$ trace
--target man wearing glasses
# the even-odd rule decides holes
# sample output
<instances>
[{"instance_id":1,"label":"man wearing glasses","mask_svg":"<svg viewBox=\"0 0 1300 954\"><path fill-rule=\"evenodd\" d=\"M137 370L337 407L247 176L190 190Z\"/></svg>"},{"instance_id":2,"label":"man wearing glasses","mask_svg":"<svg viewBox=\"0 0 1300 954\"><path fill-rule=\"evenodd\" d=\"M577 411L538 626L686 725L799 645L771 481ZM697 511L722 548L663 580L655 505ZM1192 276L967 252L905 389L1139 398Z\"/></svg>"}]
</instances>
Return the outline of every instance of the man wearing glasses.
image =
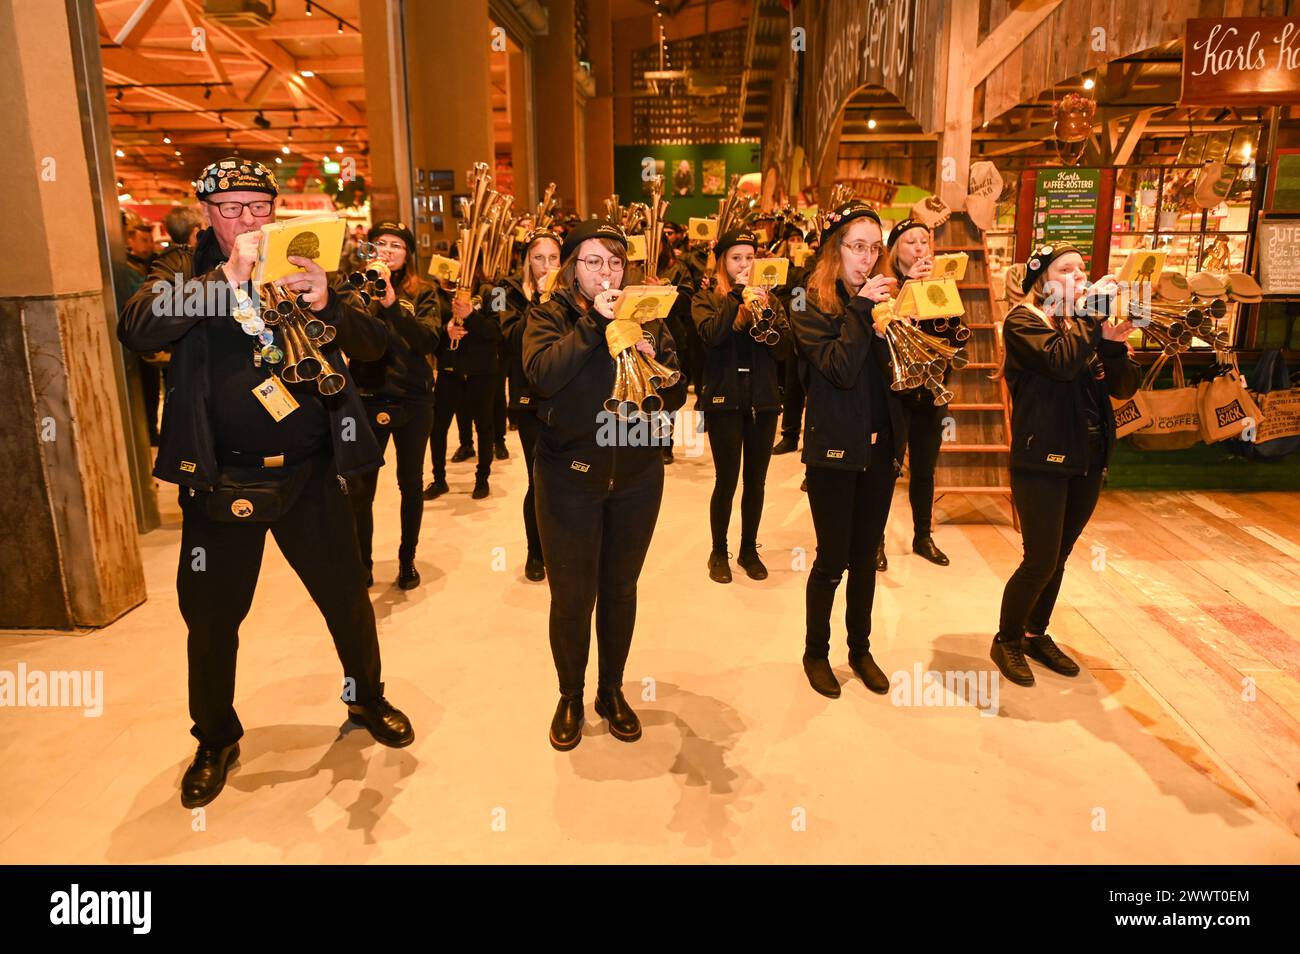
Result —
<instances>
[{"instance_id":1,"label":"man wearing glasses","mask_svg":"<svg viewBox=\"0 0 1300 954\"><path fill-rule=\"evenodd\" d=\"M303 271L277 282L307 310L337 330L335 339L320 350L347 382L334 396L322 396L313 382L286 384L274 370L284 359L282 333L266 323L251 282L264 226L273 221L277 183L271 171L259 162L232 156L208 166L194 185L210 227L200 233L194 248L176 247L155 261L149 277L124 308L117 335L126 346L141 352L172 350L163 425L153 476L179 485L183 519L177 587L178 605L188 627L189 707L198 750L182 781L182 804L193 809L217 798L236 759L243 730L233 706L239 628L252 603L268 529L324 616L344 670L348 720L367 728L378 742L398 748L415 738L408 718L384 699L374 615L367 592L344 478L378 468L383 460L341 351L359 361L381 358L387 342L385 325L370 316L350 292L332 290L326 273L312 259L289 257ZM202 295L181 294L199 285Z\"/></svg>"}]
</instances>

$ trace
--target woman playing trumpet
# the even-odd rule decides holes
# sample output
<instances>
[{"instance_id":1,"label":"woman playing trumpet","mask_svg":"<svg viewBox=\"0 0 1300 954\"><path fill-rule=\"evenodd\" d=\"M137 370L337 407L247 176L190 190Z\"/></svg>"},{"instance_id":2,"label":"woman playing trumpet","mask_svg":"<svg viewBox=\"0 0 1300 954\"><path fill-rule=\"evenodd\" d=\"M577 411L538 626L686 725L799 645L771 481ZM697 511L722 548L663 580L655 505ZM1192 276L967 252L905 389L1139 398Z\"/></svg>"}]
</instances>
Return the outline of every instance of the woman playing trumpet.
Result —
<instances>
[{"instance_id":1,"label":"woman playing trumpet","mask_svg":"<svg viewBox=\"0 0 1300 954\"><path fill-rule=\"evenodd\" d=\"M385 278L385 289L370 301L367 309L386 327L387 343L383 356L373 361L352 360L350 369L365 402L370 424L383 451L391 435L396 453L396 472L400 492L401 539L398 554L399 566L398 587L409 590L421 582L414 561L423 514L421 478L424 457L433 423L433 376L427 359L436 349L441 331L437 295L432 285L419 275L415 259L416 237L403 223L383 222L369 230L368 241L375 244L379 257L376 262ZM373 583L372 563L373 507L378 480L378 470L361 475L351 499L362 558L367 570L368 584Z\"/></svg>"},{"instance_id":2,"label":"woman playing trumpet","mask_svg":"<svg viewBox=\"0 0 1300 954\"><path fill-rule=\"evenodd\" d=\"M871 274L883 248L879 215L866 203L855 199L829 213L817 260L810 276L806 308L790 311L796 344L805 360L801 368L807 396L803 461L807 466L807 488L818 548L806 588L806 641L803 666L814 690L831 698L840 696L840 685L829 663L830 623L836 590L847 568L846 619L850 666L872 692L887 693L890 682L869 651L875 583L875 553L883 535L903 451L904 419L900 403L889 387L889 354L884 339L872 325L873 306L889 298L898 285L892 276Z\"/></svg>"},{"instance_id":3,"label":"woman playing trumpet","mask_svg":"<svg viewBox=\"0 0 1300 954\"><path fill-rule=\"evenodd\" d=\"M714 250L719 264L715 286L699 291L692 300L692 316L706 350L703 382L698 402L705 415L715 470L715 482L710 504L712 549L708 562L710 578L719 583L731 583L727 536L735 490L743 468L740 545L737 561L751 579L762 580L769 575L757 552L757 535L763 505L765 481L781 404L776 349L788 346L789 332L770 344L750 335L757 315L777 326L784 323L784 311L776 296L763 287L749 284L759 238L750 229L736 229L722 234Z\"/></svg>"},{"instance_id":4,"label":"woman playing trumpet","mask_svg":"<svg viewBox=\"0 0 1300 954\"><path fill-rule=\"evenodd\" d=\"M936 404L932 393L925 386L901 392L900 397L906 414L907 428L904 438L907 452L909 480L908 493L913 525L912 551L937 565L948 566L949 558L933 543L932 530L935 472L942 442L943 422L947 412L944 405ZM878 265L878 270L890 275L900 283L909 279L922 280L930 277L933 264L932 234L927 226L913 219L905 219L895 225L888 238L888 257ZM927 333L946 338L955 345L948 332L939 332L932 322L918 322ZM876 555L877 570L887 570L883 536Z\"/></svg>"},{"instance_id":5,"label":"woman playing trumpet","mask_svg":"<svg viewBox=\"0 0 1300 954\"><path fill-rule=\"evenodd\" d=\"M540 301L539 285L545 275L560 265L561 237L547 228L529 232L525 242L523 267L519 274L509 276L501 283L506 292L501 324L509 355L510 413L518 431L528 477L528 488L523 501L523 515L527 546L525 577L532 582L545 580L545 565L536 515L533 463L540 425L536 412L536 398L526 378L523 365L523 343L529 308Z\"/></svg>"},{"instance_id":6,"label":"woman playing trumpet","mask_svg":"<svg viewBox=\"0 0 1300 954\"><path fill-rule=\"evenodd\" d=\"M620 227L596 218L577 224L565 237L561 252L562 264L551 299L530 309L524 334L524 369L539 400L537 415L541 424L534 466L539 531L551 593L550 639L561 695L550 729L550 743L561 751L580 744L585 676L594 608L599 659L599 679L595 707L617 739L630 742L640 739L641 724L620 690L635 623L638 577L655 528L663 489L664 465L660 447L633 438L647 427L613 428L605 407L614 390L616 364L605 335L624 284L628 244ZM661 320L653 319L643 326L652 339L637 346L656 355L662 364L679 372L673 339ZM684 404L686 384L680 381L659 391L665 413Z\"/></svg>"},{"instance_id":7,"label":"woman playing trumpet","mask_svg":"<svg viewBox=\"0 0 1300 954\"><path fill-rule=\"evenodd\" d=\"M1138 370L1125 345L1132 326L1129 321L1113 324L1074 307L1085 290L1087 277L1081 252L1066 243L1038 247L1026 266L1021 288L1027 296L1008 312L1003 325L1005 378L1012 397L1011 448L1011 491L1020 519L1025 556L1005 587L998 630L990 655L1004 676L1019 685L1033 685L1034 677L1026 656L1065 676L1077 676L1080 667L1054 643L1047 630L1070 552L1094 511L1116 437L1110 397L1130 398L1139 386Z\"/></svg>"}]
</instances>

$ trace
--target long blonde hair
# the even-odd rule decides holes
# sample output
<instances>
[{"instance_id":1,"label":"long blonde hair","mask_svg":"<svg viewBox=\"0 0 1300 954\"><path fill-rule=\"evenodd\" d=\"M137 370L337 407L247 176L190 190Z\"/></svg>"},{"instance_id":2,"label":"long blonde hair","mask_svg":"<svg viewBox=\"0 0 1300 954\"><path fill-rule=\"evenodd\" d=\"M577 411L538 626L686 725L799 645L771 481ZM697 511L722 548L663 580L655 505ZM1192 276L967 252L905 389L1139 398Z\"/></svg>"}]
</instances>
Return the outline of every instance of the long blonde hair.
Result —
<instances>
[{"instance_id":1,"label":"long blonde hair","mask_svg":"<svg viewBox=\"0 0 1300 954\"><path fill-rule=\"evenodd\" d=\"M522 286L525 297L531 302L537 292L537 287L532 272L532 266L529 258L529 254L533 246L542 241L548 240L553 242L557 245L557 249L562 247L558 237L545 235L540 235L524 249L523 258L523 279Z\"/></svg>"}]
</instances>

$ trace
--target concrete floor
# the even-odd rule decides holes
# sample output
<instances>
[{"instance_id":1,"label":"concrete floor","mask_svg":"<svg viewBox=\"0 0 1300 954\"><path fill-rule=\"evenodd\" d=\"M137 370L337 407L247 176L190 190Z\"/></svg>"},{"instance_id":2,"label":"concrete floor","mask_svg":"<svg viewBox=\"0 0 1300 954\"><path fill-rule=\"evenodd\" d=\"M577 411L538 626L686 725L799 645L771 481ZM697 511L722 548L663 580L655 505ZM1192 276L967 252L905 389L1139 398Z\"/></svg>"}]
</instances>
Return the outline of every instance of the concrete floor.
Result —
<instances>
[{"instance_id":1,"label":"concrete floor","mask_svg":"<svg viewBox=\"0 0 1300 954\"><path fill-rule=\"evenodd\" d=\"M102 670L106 702L98 718L59 708L8 709L0 721L0 862L893 862L1271 863L1300 861L1300 644L1300 519L1289 495L1107 493L1069 568L1053 632L1087 668L1073 681L1040 670L1033 690L1001 683L994 718L952 693L929 692L930 705L899 705L917 670L992 672L988 651L1003 583L1020 554L1003 506L985 498L941 501L937 539L954 563L940 569L910 554L910 518L901 484L887 541L891 569L879 579L873 647L886 672L900 672L898 698L872 696L848 671L842 640L832 650L845 695L828 701L808 688L800 667L804 577L814 543L796 454L773 459L761 542L772 578L717 586L706 575L711 458L677 456L645 572L626 691L646 726L639 744L618 743L597 719L573 753L555 753L545 739L557 693L546 633L548 588L523 581L522 459L512 432L510 461L496 464L489 500L471 501L472 462L451 466L452 494L428 505L419 563L425 584L408 594L396 589L397 493L387 470L377 503L375 590L388 696L415 721L415 745L395 752L344 726L337 661L320 617L272 543L243 637L236 705L246 729L242 761L219 799L195 816L178 804L178 781L193 752L186 709L185 640L174 589L179 531L172 488L163 488L167 527L143 537L149 601L100 633L0 637L0 670Z\"/></svg>"}]
</instances>

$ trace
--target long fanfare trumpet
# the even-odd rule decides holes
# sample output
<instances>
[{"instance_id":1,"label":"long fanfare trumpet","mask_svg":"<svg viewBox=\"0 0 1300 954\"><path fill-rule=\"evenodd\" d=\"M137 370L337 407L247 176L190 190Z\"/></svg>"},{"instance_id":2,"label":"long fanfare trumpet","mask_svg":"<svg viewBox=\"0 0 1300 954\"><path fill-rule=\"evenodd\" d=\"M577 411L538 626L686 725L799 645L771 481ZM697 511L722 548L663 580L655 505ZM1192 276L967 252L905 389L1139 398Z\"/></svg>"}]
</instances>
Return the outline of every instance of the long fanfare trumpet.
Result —
<instances>
[{"instance_id":1,"label":"long fanfare trumpet","mask_svg":"<svg viewBox=\"0 0 1300 954\"><path fill-rule=\"evenodd\" d=\"M968 359L965 349L922 331L905 319L897 318L893 312L893 299L887 299L874 305L872 316L875 327L883 333L889 353L892 375L891 390L901 391L924 387L930 391L937 406L952 401L953 393L943 385L943 376L949 367L959 370L967 365Z\"/></svg>"},{"instance_id":2,"label":"long fanfare trumpet","mask_svg":"<svg viewBox=\"0 0 1300 954\"><path fill-rule=\"evenodd\" d=\"M1152 302L1148 296L1130 298L1126 303L1128 318L1169 356L1178 355L1190 349L1194 338L1200 338L1219 351L1228 350L1230 342L1226 333L1217 329L1214 323L1226 314L1226 303L1221 299L1211 299L1202 304L1173 304ZM1117 314L1114 300L1106 293L1087 295L1076 303L1076 312L1107 319Z\"/></svg>"},{"instance_id":3,"label":"long fanfare trumpet","mask_svg":"<svg viewBox=\"0 0 1300 954\"><path fill-rule=\"evenodd\" d=\"M748 329L751 338L757 342L773 346L779 343L782 330L788 330L788 323L782 314L780 317L770 303L771 299L772 286L765 281L760 281L753 286L764 289L769 296L761 301L757 298L745 299L741 306L749 316Z\"/></svg>"},{"instance_id":4,"label":"long fanfare trumpet","mask_svg":"<svg viewBox=\"0 0 1300 954\"><path fill-rule=\"evenodd\" d=\"M314 380L320 393L327 396L335 394L342 390L346 382L344 376L335 370L320 349L331 342L336 335L336 329L306 310L306 299L302 296L291 296L284 288L268 282L261 288L262 300L268 304L262 315L265 325L278 329L281 343L278 356L281 361L271 361L277 355L273 353L266 360L279 365L278 372L282 380L291 385Z\"/></svg>"},{"instance_id":5,"label":"long fanfare trumpet","mask_svg":"<svg viewBox=\"0 0 1300 954\"><path fill-rule=\"evenodd\" d=\"M654 283L657 279L657 271L659 258L663 242L663 234L662 223L669 207L669 203L663 199L664 179L663 175L656 175L650 182L651 200L646 207L645 217L646 257L644 264L644 272L647 282Z\"/></svg>"},{"instance_id":6,"label":"long fanfare trumpet","mask_svg":"<svg viewBox=\"0 0 1300 954\"><path fill-rule=\"evenodd\" d=\"M489 240L500 213L500 194L491 189L491 176L487 163L477 162L468 175L469 198L460 199L461 217L457 241L460 263L460 267L455 283L454 300L475 303L474 284L480 258L484 256ZM459 339L452 338L448 346L449 350L459 349ZM452 323L460 326L461 321L453 316Z\"/></svg>"},{"instance_id":7,"label":"long fanfare trumpet","mask_svg":"<svg viewBox=\"0 0 1300 954\"><path fill-rule=\"evenodd\" d=\"M533 225L533 229L544 229L549 227L553 219L553 212L555 204L555 197L556 183L550 182L547 187L535 213Z\"/></svg>"},{"instance_id":8,"label":"long fanfare trumpet","mask_svg":"<svg viewBox=\"0 0 1300 954\"><path fill-rule=\"evenodd\" d=\"M659 388L670 387L680 382L681 374L635 347L643 340L652 340L636 320L616 319L608 323L605 331L608 350L615 362L616 374L610 397L604 403L604 409L616 415L621 421L640 417L655 422L665 403L658 393Z\"/></svg>"}]
</instances>

